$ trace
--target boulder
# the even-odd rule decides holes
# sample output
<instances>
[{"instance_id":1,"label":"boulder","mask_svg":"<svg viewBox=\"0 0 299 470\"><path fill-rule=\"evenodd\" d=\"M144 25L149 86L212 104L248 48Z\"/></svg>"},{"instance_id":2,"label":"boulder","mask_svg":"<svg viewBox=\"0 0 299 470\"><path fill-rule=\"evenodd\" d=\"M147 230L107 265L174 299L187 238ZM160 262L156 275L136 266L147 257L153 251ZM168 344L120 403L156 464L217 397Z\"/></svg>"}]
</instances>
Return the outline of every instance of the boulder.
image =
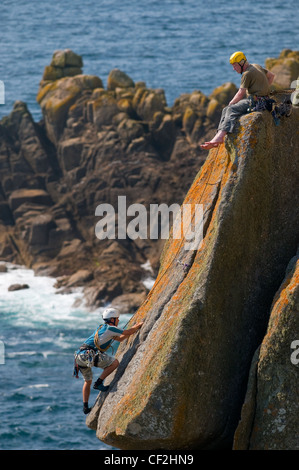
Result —
<instances>
[{"instance_id":1,"label":"boulder","mask_svg":"<svg viewBox=\"0 0 299 470\"><path fill-rule=\"evenodd\" d=\"M211 94L210 93L209 99L214 99L218 101L221 105L225 106L229 105L228 104L235 95L237 93L238 89L234 83L230 82L227 82L215 88Z\"/></svg>"},{"instance_id":2,"label":"boulder","mask_svg":"<svg viewBox=\"0 0 299 470\"><path fill-rule=\"evenodd\" d=\"M0 273L5 273L9 270L7 270L7 266L4 264L0 264Z\"/></svg>"},{"instance_id":3,"label":"boulder","mask_svg":"<svg viewBox=\"0 0 299 470\"><path fill-rule=\"evenodd\" d=\"M177 133L176 127L174 122L172 118L169 114L164 114L159 125L152 128L152 134L153 142L160 154L166 156L164 157L169 158L173 148L176 139Z\"/></svg>"},{"instance_id":4,"label":"boulder","mask_svg":"<svg viewBox=\"0 0 299 470\"><path fill-rule=\"evenodd\" d=\"M52 81L57 80L63 77L64 76L63 69L61 68L56 67L49 65L51 66L45 66L44 72L43 75L43 80L46 81Z\"/></svg>"},{"instance_id":5,"label":"boulder","mask_svg":"<svg viewBox=\"0 0 299 470\"><path fill-rule=\"evenodd\" d=\"M117 88L128 88L133 87L135 86L134 82L125 72L121 71L118 69L114 69L109 73L107 81L107 86L108 90L114 90Z\"/></svg>"},{"instance_id":6,"label":"boulder","mask_svg":"<svg viewBox=\"0 0 299 470\"><path fill-rule=\"evenodd\" d=\"M66 67L71 67L82 68L83 66L83 61L81 56L75 53L71 50L69 49L65 49L67 50L58 50L54 52L52 58L51 62L51 66L63 69Z\"/></svg>"},{"instance_id":7,"label":"boulder","mask_svg":"<svg viewBox=\"0 0 299 470\"><path fill-rule=\"evenodd\" d=\"M123 313L127 313L131 314L135 312L145 300L146 296L146 295L146 292L138 293L125 294L118 296L114 298L111 304L112 307L117 308L123 315Z\"/></svg>"},{"instance_id":8,"label":"boulder","mask_svg":"<svg viewBox=\"0 0 299 470\"><path fill-rule=\"evenodd\" d=\"M81 155L83 148L83 143L81 138L77 137L78 138L73 138L65 140L58 145L58 157L61 163L61 167L65 173L79 166L81 161Z\"/></svg>"},{"instance_id":9,"label":"boulder","mask_svg":"<svg viewBox=\"0 0 299 470\"><path fill-rule=\"evenodd\" d=\"M30 176L31 184L32 186L34 183L35 177L34 173L51 173L52 168L50 159L40 139L39 131L25 103L21 101L16 101L10 114L4 118L5 127L11 132L15 141L21 148L21 155L11 155L11 165L13 173L20 172L24 173L23 178L27 175Z\"/></svg>"},{"instance_id":10,"label":"boulder","mask_svg":"<svg viewBox=\"0 0 299 470\"><path fill-rule=\"evenodd\" d=\"M119 109L115 98L112 93L107 92L103 92L97 99L92 102L92 110L93 122L99 131L103 126L111 124L113 117L119 113Z\"/></svg>"},{"instance_id":11,"label":"boulder","mask_svg":"<svg viewBox=\"0 0 299 470\"><path fill-rule=\"evenodd\" d=\"M283 49L278 58L270 58L266 59L265 63L265 67L275 74L274 84L278 88L290 88L292 82L296 80L299 76L299 51L293 51L289 49Z\"/></svg>"},{"instance_id":12,"label":"boulder","mask_svg":"<svg viewBox=\"0 0 299 470\"><path fill-rule=\"evenodd\" d=\"M84 284L92 279L93 279L93 275L90 271L85 269L81 269L75 273L67 280L66 285L68 287L82 286Z\"/></svg>"},{"instance_id":13,"label":"boulder","mask_svg":"<svg viewBox=\"0 0 299 470\"><path fill-rule=\"evenodd\" d=\"M13 284L8 287L8 291L12 291L10 292L26 289L30 288L28 284Z\"/></svg>"},{"instance_id":14,"label":"boulder","mask_svg":"<svg viewBox=\"0 0 299 470\"><path fill-rule=\"evenodd\" d=\"M72 76L78 75L82 73L83 62L82 57L76 54L70 49L64 50L58 50L53 53L52 59L50 65L45 67L41 84L43 84L49 81L54 81L59 79L63 77Z\"/></svg>"},{"instance_id":15,"label":"boulder","mask_svg":"<svg viewBox=\"0 0 299 470\"><path fill-rule=\"evenodd\" d=\"M191 135L193 129L196 121L197 119L197 115L195 111L190 107L187 107L184 112L182 121L183 127L184 130L187 135Z\"/></svg>"},{"instance_id":16,"label":"boulder","mask_svg":"<svg viewBox=\"0 0 299 470\"><path fill-rule=\"evenodd\" d=\"M35 245L44 246L48 245L49 238L49 234L50 230L56 227L53 218L50 214L41 214L32 218L27 222L30 227L30 232L28 241L30 246Z\"/></svg>"},{"instance_id":17,"label":"boulder","mask_svg":"<svg viewBox=\"0 0 299 470\"><path fill-rule=\"evenodd\" d=\"M150 90L139 88L137 91L133 100L133 104L138 115L142 120L147 121L152 121L155 113L160 112L164 112L166 105L166 101L164 93L156 90Z\"/></svg>"},{"instance_id":18,"label":"boulder","mask_svg":"<svg viewBox=\"0 0 299 470\"><path fill-rule=\"evenodd\" d=\"M41 86L37 96L37 100L40 105L42 110L49 139L55 144L57 144L67 120L69 110L80 97L84 91L91 91L97 88L102 88L102 82L99 77L90 75L77 75L73 77L65 77Z\"/></svg>"},{"instance_id":19,"label":"boulder","mask_svg":"<svg viewBox=\"0 0 299 470\"><path fill-rule=\"evenodd\" d=\"M130 141L137 138L142 136L144 132L143 133L143 128L141 124L137 121L132 119L123 119L120 123L117 128L118 133L121 137L122 139Z\"/></svg>"}]
</instances>

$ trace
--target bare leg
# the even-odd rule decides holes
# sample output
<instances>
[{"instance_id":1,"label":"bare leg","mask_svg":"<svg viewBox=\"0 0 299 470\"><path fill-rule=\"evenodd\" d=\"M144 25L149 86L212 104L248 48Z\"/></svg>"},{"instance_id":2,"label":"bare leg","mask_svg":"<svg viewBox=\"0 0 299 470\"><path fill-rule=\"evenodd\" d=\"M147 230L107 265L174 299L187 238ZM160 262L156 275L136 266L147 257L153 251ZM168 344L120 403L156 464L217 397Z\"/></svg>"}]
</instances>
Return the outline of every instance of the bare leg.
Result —
<instances>
[{"instance_id":1,"label":"bare leg","mask_svg":"<svg viewBox=\"0 0 299 470\"><path fill-rule=\"evenodd\" d=\"M118 367L119 363L119 362L116 358L111 365L105 368L99 378L103 380L109 375Z\"/></svg>"},{"instance_id":2,"label":"bare leg","mask_svg":"<svg viewBox=\"0 0 299 470\"><path fill-rule=\"evenodd\" d=\"M212 148L217 147L222 143L223 143L225 136L227 133L226 131L220 130L217 133L211 141L205 143L200 145L200 147L204 149L208 149Z\"/></svg>"},{"instance_id":3,"label":"bare leg","mask_svg":"<svg viewBox=\"0 0 299 470\"><path fill-rule=\"evenodd\" d=\"M88 380L90 381L85 381L83 387L82 392L83 398L83 402L88 402L90 394L91 384L92 384L92 380Z\"/></svg>"}]
</instances>

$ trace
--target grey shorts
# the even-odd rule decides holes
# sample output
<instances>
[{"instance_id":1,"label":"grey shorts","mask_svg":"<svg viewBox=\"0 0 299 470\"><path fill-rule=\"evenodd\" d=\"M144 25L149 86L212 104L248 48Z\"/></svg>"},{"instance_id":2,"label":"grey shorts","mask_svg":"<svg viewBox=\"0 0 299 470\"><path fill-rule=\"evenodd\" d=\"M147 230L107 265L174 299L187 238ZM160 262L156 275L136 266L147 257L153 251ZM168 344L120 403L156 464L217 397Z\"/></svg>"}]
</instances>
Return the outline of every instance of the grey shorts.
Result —
<instances>
[{"instance_id":1,"label":"grey shorts","mask_svg":"<svg viewBox=\"0 0 299 470\"><path fill-rule=\"evenodd\" d=\"M89 381L92 380L93 375L92 371L92 367L97 367L103 369L107 368L114 362L115 358L114 356L111 356L105 353L97 352L90 351L90 354L85 351L80 352L82 353L75 354L75 358L81 372L85 381Z\"/></svg>"}]
</instances>

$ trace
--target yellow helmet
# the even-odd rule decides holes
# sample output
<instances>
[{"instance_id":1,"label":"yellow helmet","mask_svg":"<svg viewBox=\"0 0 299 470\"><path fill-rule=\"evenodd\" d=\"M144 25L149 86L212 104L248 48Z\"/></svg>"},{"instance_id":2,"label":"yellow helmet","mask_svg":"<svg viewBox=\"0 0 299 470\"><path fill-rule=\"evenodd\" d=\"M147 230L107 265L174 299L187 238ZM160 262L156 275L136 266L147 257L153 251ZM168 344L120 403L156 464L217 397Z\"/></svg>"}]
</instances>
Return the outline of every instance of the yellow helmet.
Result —
<instances>
[{"instance_id":1,"label":"yellow helmet","mask_svg":"<svg viewBox=\"0 0 299 470\"><path fill-rule=\"evenodd\" d=\"M234 52L230 57L230 64L238 63L242 61L243 59L246 62L247 59L244 53L240 51L236 51L238 52Z\"/></svg>"}]
</instances>

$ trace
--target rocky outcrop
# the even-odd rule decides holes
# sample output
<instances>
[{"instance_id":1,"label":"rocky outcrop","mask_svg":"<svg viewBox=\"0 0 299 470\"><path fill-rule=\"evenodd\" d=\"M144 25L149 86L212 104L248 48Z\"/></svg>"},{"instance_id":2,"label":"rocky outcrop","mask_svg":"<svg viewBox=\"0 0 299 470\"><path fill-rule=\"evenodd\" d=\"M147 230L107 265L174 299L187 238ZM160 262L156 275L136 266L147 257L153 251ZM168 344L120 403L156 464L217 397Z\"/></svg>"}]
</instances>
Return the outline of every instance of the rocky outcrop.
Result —
<instances>
[{"instance_id":1,"label":"rocky outcrop","mask_svg":"<svg viewBox=\"0 0 299 470\"><path fill-rule=\"evenodd\" d=\"M172 108L168 108L163 89L149 89L144 82L134 82L125 72L115 69L110 72L105 89L100 77L82 74L83 59L71 51L55 51L50 64L45 69L37 95L44 119L35 124L25 103L16 102L10 115L1 121L0 160L0 259L30 266L39 274L50 274L58 277L57 286L62 293L80 285L85 288L85 298L88 305L97 306L113 301L122 306L122 311L135 310L145 298L148 290L143 281L148 277L148 272L141 266L149 260L155 277L164 240L138 239L114 239L98 240L95 234L95 226L99 219L95 215L96 206L104 203L112 205L116 213L116 227L118 220L118 195L125 196L127 205L140 203L149 209L150 204L181 204L190 184L207 155L198 146L198 140L206 138L214 132L220 111L237 90L233 84L225 84L208 97L198 91L180 96ZM82 277L82 270L89 273Z\"/></svg>"},{"instance_id":2,"label":"rocky outcrop","mask_svg":"<svg viewBox=\"0 0 299 470\"><path fill-rule=\"evenodd\" d=\"M272 71L275 75L274 85L278 88L289 88L294 81L298 79L299 75L299 51L293 51L289 49L283 49L278 58L270 58L266 59L265 63L265 67Z\"/></svg>"},{"instance_id":3,"label":"rocky outcrop","mask_svg":"<svg viewBox=\"0 0 299 470\"><path fill-rule=\"evenodd\" d=\"M288 262L296 252L298 243L298 191L299 169L296 154L299 143L298 138L299 110L294 108L291 117L283 119L277 128L269 113L252 113L241 118L239 129L218 149L213 149L187 194L184 203L204 204L203 242L197 250L189 251L184 249L186 239L169 239L162 254L160 271L154 286L132 321L145 321L139 335L120 345L117 355L121 366L110 379L110 394L100 394L87 420L87 425L96 431L98 438L106 443L121 449L213 449L232 448L234 438L246 392L251 363L255 352L261 343L257 380L261 387L256 394L256 401L250 446L271 447L272 437L268 426L276 420L275 432L284 431L282 446L292 446L295 440L288 434L296 428L285 426L286 414L299 425L295 405L286 410L289 403L285 393L288 384L292 384L292 400L295 382L291 375L297 373L289 362L284 376L280 376L287 359L280 356L280 348L288 349L288 362L295 318L294 304L291 299L287 316L289 320L272 311L272 319L268 325L273 298L283 280ZM293 292L295 281L287 281L289 292ZM248 387L254 389L254 376ZM268 326L270 332L265 336Z\"/></svg>"},{"instance_id":4,"label":"rocky outcrop","mask_svg":"<svg viewBox=\"0 0 299 470\"><path fill-rule=\"evenodd\" d=\"M298 361L299 341L298 337L299 327L299 258L297 254L289 263L285 277L273 301L267 332L253 359L249 379L249 385L242 410L241 419L235 434L234 443L234 450L298 450L298 419L299 415L298 394Z\"/></svg>"}]
</instances>

